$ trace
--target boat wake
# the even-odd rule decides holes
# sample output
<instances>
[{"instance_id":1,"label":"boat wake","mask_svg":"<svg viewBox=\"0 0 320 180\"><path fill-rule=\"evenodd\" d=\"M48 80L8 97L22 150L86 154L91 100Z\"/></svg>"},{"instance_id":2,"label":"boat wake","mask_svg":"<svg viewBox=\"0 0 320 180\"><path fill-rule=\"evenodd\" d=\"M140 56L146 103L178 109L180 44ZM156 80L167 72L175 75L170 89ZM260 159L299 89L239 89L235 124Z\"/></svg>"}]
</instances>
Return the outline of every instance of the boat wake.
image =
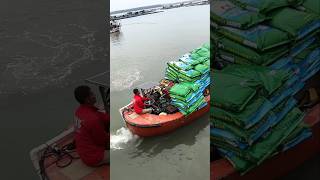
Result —
<instances>
[{"instance_id":1,"label":"boat wake","mask_svg":"<svg viewBox=\"0 0 320 180\"><path fill-rule=\"evenodd\" d=\"M124 127L123 127L119 129L118 129L115 134L111 134L110 141L110 146L111 150L120 150L125 148L129 146L134 144L135 145L140 144L140 143L142 140L139 136L132 134L130 130Z\"/></svg>"},{"instance_id":2,"label":"boat wake","mask_svg":"<svg viewBox=\"0 0 320 180\"><path fill-rule=\"evenodd\" d=\"M122 91L130 88L138 81L143 78L142 77L141 72L137 69L125 69L112 73L111 74L111 91Z\"/></svg>"}]
</instances>

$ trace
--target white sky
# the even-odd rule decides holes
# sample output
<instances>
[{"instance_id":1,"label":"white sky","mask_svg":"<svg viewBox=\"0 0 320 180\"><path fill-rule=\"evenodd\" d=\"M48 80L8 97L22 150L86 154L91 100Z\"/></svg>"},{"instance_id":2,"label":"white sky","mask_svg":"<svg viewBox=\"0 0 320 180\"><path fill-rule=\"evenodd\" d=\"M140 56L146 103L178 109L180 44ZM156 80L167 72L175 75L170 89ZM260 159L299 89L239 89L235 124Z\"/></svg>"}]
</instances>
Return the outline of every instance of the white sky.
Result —
<instances>
[{"instance_id":1,"label":"white sky","mask_svg":"<svg viewBox=\"0 0 320 180\"><path fill-rule=\"evenodd\" d=\"M186 1L188 0L110 0L110 9L111 13L113 11L126 9L138 7L145 6L153 5L158 4L162 4L178 2Z\"/></svg>"}]
</instances>

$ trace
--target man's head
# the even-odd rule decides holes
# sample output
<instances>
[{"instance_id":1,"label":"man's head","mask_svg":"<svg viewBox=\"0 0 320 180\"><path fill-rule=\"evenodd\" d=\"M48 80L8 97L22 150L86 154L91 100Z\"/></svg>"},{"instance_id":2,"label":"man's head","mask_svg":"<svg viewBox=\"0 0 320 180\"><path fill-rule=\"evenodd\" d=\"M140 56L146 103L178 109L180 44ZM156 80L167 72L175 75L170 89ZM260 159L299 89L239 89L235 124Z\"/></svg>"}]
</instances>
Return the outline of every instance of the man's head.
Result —
<instances>
[{"instance_id":1,"label":"man's head","mask_svg":"<svg viewBox=\"0 0 320 180\"><path fill-rule=\"evenodd\" d=\"M90 87L83 85L84 86L80 86L75 89L74 92L75 99L81 104L85 104L94 105L96 102L96 98L95 94L91 91Z\"/></svg>"},{"instance_id":2,"label":"man's head","mask_svg":"<svg viewBox=\"0 0 320 180\"><path fill-rule=\"evenodd\" d=\"M136 87L134 90L133 88L133 92L135 95L139 95L140 94L138 89Z\"/></svg>"}]
</instances>

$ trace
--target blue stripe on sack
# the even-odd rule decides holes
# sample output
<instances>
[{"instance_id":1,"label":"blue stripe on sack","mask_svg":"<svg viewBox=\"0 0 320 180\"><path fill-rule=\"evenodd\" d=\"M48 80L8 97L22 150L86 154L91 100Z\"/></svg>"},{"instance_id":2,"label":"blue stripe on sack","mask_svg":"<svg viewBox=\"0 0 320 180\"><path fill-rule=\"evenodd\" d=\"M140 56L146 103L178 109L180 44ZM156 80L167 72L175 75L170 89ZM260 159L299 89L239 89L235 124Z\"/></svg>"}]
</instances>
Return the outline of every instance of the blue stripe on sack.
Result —
<instances>
[{"instance_id":1,"label":"blue stripe on sack","mask_svg":"<svg viewBox=\"0 0 320 180\"><path fill-rule=\"evenodd\" d=\"M303 28L302 29L299 33L298 31L298 39L301 39L310 33L318 29L319 27L320 29L320 20L317 20L313 22Z\"/></svg>"},{"instance_id":2,"label":"blue stripe on sack","mask_svg":"<svg viewBox=\"0 0 320 180\"><path fill-rule=\"evenodd\" d=\"M308 138L312 136L312 132L309 130L305 129L304 131L295 138L286 144L284 146L283 151L285 151L291 148L292 148Z\"/></svg>"}]
</instances>

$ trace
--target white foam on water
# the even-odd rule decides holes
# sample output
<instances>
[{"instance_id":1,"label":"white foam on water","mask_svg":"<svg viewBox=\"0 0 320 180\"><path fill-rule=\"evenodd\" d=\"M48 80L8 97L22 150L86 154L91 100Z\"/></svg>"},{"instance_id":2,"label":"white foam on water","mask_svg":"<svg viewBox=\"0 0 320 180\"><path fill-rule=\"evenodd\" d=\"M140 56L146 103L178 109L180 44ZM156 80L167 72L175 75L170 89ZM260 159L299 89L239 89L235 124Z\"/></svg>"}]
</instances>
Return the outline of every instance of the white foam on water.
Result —
<instances>
[{"instance_id":1,"label":"white foam on water","mask_svg":"<svg viewBox=\"0 0 320 180\"><path fill-rule=\"evenodd\" d=\"M111 150L119 150L123 149L129 145L132 144L132 145L140 143L142 139L138 136L133 134L130 130L124 127L118 129L115 134L111 134L110 141L110 146Z\"/></svg>"},{"instance_id":2,"label":"white foam on water","mask_svg":"<svg viewBox=\"0 0 320 180\"><path fill-rule=\"evenodd\" d=\"M140 70L133 68L129 68L131 69L122 69L115 72L110 73L111 77L111 91L122 91L126 89L130 89L136 82L142 79L141 71L138 71Z\"/></svg>"}]
</instances>

